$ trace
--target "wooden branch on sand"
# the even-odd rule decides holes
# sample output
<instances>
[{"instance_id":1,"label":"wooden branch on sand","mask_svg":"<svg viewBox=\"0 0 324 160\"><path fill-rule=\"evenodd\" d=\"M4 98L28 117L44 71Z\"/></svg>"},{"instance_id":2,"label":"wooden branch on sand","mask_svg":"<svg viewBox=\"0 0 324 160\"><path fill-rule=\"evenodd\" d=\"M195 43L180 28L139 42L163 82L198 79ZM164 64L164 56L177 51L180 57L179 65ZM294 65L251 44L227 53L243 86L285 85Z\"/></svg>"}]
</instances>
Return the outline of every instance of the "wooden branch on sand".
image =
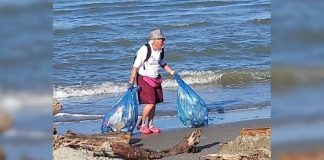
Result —
<instances>
[{"instance_id":1,"label":"wooden branch on sand","mask_svg":"<svg viewBox=\"0 0 324 160\"><path fill-rule=\"evenodd\" d=\"M128 144L130 141L130 134L128 133L117 133L97 134L85 135L81 134L73 133L70 132L63 135L54 135L53 138L53 144L54 150L55 150L61 147L67 147L75 149L83 149L95 152L95 156L115 157L111 148L111 143L115 142Z\"/></svg>"},{"instance_id":2,"label":"wooden branch on sand","mask_svg":"<svg viewBox=\"0 0 324 160\"><path fill-rule=\"evenodd\" d=\"M160 151L158 151L147 149L140 148L131 146L131 145L123 143L112 143L112 149L114 153L115 154L127 159L157 159L187 152L194 152L196 148L195 148L199 141L201 133L201 129L194 129L192 133L181 141L177 145L172 147L172 148Z\"/></svg>"},{"instance_id":3,"label":"wooden branch on sand","mask_svg":"<svg viewBox=\"0 0 324 160\"><path fill-rule=\"evenodd\" d=\"M140 148L129 145L130 139L130 134L126 133L118 133L98 134L86 135L74 133L67 133L63 135L53 135L53 146L55 150L61 147L67 147L75 149L83 149L93 151L94 156L113 157L121 157L127 159L157 159L187 152L195 152L196 146L199 142L201 131L200 129L194 129L192 133L181 141L176 145L169 149L158 151L147 149Z\"/></svg>"}]
</instances>

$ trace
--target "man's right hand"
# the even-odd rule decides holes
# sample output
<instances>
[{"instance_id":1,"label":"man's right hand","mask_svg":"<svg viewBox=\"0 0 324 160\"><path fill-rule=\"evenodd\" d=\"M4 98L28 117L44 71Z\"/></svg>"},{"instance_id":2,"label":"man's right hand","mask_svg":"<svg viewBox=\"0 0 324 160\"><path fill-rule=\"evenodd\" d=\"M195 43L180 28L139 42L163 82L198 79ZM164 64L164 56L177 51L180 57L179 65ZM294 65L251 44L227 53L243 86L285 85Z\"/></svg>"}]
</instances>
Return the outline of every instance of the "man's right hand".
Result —
<instances>
[{"instance_id":1,"label":"man's right hand","mask_svg":"<svg viewBox=\"0 0 324 160\"><path fill-rule=\"evenodd\" d=\"M175 78L179 76L179 75L176 71L172 70L171 73L171 75Z\"/></svg>"},{"instance_id":2,"label":"man's right hand","mask_svg":"<svg viewBox=\"0 0 324 160\"><path fill-rule=\"evenodd\" d=\"M127 89L132 89L134 85L134 83L130 81L127 83Z\"/></svg>"}]
</instances>

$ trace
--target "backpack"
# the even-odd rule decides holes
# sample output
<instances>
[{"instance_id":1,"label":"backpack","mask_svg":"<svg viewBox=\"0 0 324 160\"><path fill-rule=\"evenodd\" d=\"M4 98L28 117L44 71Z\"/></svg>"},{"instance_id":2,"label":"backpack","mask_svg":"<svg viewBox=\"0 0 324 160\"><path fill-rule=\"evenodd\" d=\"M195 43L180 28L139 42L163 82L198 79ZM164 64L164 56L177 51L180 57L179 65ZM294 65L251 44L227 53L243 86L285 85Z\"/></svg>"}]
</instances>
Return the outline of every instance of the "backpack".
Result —
<instances>
[{"instance_id":1,"label":"backpack","mask_svg":"<svg viewBox=\"0 0 324 160\"><path fill-rule=\"evenodd\" d=\"M147 43L144 45L146 46L148 51L147 52L146 58L145 59L143 63L145 63L147 60L148 62L148 60L151 56L151 48L149 44ZM162 50L160 60L163 60L164 58L164 48L162 48ZM133 64L135 62L137 55L134 57ZM145 65L143 65L144 71L145 69Z\"/></svg>"}]
</instances>

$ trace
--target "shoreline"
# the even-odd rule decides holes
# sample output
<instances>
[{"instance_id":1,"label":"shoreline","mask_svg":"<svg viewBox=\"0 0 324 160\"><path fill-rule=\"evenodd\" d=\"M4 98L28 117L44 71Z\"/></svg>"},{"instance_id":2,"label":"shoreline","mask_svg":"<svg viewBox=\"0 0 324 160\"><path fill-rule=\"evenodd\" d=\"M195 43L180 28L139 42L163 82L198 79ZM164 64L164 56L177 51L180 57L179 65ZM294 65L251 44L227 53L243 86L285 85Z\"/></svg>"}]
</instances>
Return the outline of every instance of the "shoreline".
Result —
<instances>
[{"instance_id":1,"label":"shoreline","mask_svg":"<svg viewBox=\"0 0 324 160\"><path fill-rule=\"evenodd\" d=\"M232 123L235 122L239 122L248 120L269 119L271 118L271 106L266 108L258 109L242 110L238 110L234 112L217 113L209 115L209 126ZM101 133L100 127L102 122L102 119L98 120L93 120L77 122L73 122L53 123L56 127L58 134L63 134L70 130L77 133L90 134ZM162 130L185 129L186 128L181 122L177 116L175 117L157 117L153 123ZM135 129L133 135L141 134Z\"/></svg>"}]
</instances>

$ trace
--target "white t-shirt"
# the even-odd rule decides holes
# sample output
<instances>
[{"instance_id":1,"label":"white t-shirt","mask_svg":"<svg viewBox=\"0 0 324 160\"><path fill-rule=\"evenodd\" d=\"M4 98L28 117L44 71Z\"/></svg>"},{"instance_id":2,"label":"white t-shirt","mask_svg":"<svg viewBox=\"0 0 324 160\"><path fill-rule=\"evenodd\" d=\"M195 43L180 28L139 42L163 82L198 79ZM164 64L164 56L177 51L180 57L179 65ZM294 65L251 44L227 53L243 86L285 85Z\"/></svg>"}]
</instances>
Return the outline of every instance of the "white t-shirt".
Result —
<instances>
[{"instance_id":1,"label":"white t-shirt","mask_svg":"<svg viewBox=\"0 0 324 160\"><path fill-rule=\"evenodd\" d=\"M144 60L146 59L147 53L147 47L144 45L138 50L136 54L137 54L136 58L134 62L133 67L139 68L139 74L143 76L147 76L153 78L159 77L158 76L160 67L166 63L163 58L161 61L160 59L162 50L157 51L153 50L153 48L151 44L151 42L149 42L149 43L151 50L151 55L149 59L143 64ZM143 66L145 66L145 70L144 68Z\"/></svg>"}]
</instances>

